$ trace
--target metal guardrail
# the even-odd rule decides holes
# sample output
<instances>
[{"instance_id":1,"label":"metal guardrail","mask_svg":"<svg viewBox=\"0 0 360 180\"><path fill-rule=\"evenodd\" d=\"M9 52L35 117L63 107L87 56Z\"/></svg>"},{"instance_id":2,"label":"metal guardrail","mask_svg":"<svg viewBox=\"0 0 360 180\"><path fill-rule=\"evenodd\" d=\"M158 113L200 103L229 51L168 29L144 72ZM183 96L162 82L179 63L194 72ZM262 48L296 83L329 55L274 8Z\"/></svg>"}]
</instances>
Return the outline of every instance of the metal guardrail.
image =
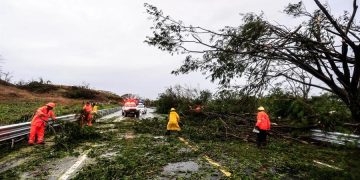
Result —
<instances>
[{"instance_id":1,"label":"metal guardrail","mask_svg":"<svg viewBox=\"0 0 360 180\"><path fill-rule=\"evenodd\" d=\"M12 147L16 139L23 137L28 135L30 130L30 126L31 122L25 122L23 123L14 124L10 125L0 126L0 142L2 142L10 140L12 141ZM104 116L118 111L121 110L121 107L117 107L115 108L99 110L98 110L97 114L100 116ZM71 115L66 115L57 117L57 120L66 121L75 121L76 119L76 115L74 114L69 114Z\"/></svg>"},{"instance_id":2,"label":"metal guardrail","mask_svg":"<svg viewBox=\"0 0 360 180\"><path fill-rule=\"evenodd\" d=\"M360 137L359 135L347 134L336 132L326 132L321 130L315 129L313 130L311 130L312 135L312 139L320 141L327 142L334 144L342 145L349 144L353 144L360 148Z\"/></svg>"}]
</instances>

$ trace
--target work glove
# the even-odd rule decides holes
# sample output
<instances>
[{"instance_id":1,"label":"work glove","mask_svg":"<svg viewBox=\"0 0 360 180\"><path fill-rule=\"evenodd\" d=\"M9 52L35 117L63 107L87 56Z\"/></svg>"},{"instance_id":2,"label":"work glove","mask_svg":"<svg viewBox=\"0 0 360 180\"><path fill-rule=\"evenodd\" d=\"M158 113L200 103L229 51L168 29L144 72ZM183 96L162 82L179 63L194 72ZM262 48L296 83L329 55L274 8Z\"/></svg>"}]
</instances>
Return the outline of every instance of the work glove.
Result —
<instances>
[{"instance_id":1,"label":"work glove","mask_svg":"<svg viewBox=\"0 0 360 180\"><path fill-rule=\"evenodd\" d=\"M252 132L257 133L259 133L260 132L258 127L256 126L255 126Z\"/></svg>"}]
</instances>

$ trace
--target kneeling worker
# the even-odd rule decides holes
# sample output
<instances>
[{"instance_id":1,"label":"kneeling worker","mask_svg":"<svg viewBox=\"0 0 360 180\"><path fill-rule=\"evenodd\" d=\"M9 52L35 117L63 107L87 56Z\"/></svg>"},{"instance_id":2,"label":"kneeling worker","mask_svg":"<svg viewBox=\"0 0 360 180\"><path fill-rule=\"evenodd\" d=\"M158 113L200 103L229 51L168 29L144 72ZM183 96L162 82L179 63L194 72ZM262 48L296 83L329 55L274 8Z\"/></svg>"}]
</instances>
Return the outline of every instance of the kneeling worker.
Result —
<instances>
[{"instance_id":1,"label":"kneeling worker","mask_svg":"<svg viewBox=\"0 0 360 180\"><path fill-rule=\"evenodd\" d=\"M167 126L167 130L166 135L169 135L171 131L177 131L179 133L181 129L179 125L180 118L178 114L175 112L175 108L171 108L169 115L169 120Z\"/></svg>"},{"instance_id":2,"label":"kneeling worker","mask_svg":"<svg viewBox=\"0 0 360 180\"><path fill-rule=\"evenodd\" d=\"M56 120L55 113L54 115L53 108L55 107L55 103L51 103L51 102L47 104L45 106L38 108L31 122L31 126L28 144L31 145L33 145L35 140L36 135L37 137L37 144L44 144L44 133L46 124L50 117L54 120Z\"/></svg>"}]
</instances>

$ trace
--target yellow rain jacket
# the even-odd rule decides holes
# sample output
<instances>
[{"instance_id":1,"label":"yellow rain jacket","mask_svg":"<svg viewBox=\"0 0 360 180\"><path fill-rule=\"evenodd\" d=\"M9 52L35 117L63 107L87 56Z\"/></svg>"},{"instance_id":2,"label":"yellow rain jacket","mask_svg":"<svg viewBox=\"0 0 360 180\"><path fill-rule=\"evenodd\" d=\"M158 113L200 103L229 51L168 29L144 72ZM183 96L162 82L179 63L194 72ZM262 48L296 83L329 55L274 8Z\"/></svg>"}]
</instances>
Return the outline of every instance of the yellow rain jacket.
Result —
<instances>
[{"instance_id":1,"label":"yellow rain jacket","mask_svg":"<svg viewBox=\"0 0 360 180\"><path fill-rule=\"evenodd\" d=\"M169 115L169 120L167 126L167 130L174 130L179 131L181 130L179 124L178 124L180 120L179 116L175 111L171 111Z\"/></svg>"},{"instance_id":2,"label":"yellow rain jacket","mask_svg":"<svg viewBox=\"0 0 360 180\"><path fill-rule=\"evenodd\" d=\"M97 114L98 108L99 107L95 105L93 108L92 113L93 114Z\"/></svg>"}]
</instances>

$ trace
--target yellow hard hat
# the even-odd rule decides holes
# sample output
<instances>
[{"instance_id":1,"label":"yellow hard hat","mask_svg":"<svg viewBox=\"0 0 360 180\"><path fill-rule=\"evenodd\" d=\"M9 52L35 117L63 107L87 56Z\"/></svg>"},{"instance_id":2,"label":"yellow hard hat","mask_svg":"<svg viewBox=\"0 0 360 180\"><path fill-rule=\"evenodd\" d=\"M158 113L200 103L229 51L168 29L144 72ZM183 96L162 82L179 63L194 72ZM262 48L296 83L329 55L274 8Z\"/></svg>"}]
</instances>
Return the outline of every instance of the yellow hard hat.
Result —
<instances>
[{"instance_id":1,"label":"yellow hard hat","mask_svg":"<svg viewBox=\"0 0 360 180\"><path fill-rule=\"evenodd\" d=\"M171 108L171 111L175 111L175 108Z\"/></svg>"},{"instance_id":2,"label":"yellow hard hat","mask_svg":"<svg viewBox=\"0 0 360 180\"><path fill-rule=\"evenodd\" d=\"M46 104L48 106L54 108L56 106L55 103L51 102L50 102Z\"/></svg>"},{"instance_id":3,"label":"yellow hard hat","mask_svg":"<svg viewBox=\"0 0 360 180\"><path fill-rule=\"evenodd\" d=\"M260 108L259 106L257 110L260 111L264 111L265 110L263 106L260 106Z\"/></svg>"}]
</instances>

